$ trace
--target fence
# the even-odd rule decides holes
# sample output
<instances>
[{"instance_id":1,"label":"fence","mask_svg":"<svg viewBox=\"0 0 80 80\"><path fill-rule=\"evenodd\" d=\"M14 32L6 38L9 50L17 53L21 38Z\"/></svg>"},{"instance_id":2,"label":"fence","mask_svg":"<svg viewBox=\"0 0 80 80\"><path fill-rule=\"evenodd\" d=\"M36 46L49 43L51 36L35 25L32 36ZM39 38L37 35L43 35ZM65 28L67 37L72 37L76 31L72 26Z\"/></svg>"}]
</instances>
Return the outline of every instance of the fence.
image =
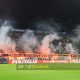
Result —
<instances>
[{"instance_id":1,"label":"fence","mask_svg":"<svg viewBox=\"0 0 80 80\"><path fill-rule=\"evenodd\" d=\"M22 63L80 63L80 55L78 54L27 54L24 56L19 56L15 55L13 56L9 56L9 61L8 59L9 64L13 64Z\"/></svg>"}]
</instances>

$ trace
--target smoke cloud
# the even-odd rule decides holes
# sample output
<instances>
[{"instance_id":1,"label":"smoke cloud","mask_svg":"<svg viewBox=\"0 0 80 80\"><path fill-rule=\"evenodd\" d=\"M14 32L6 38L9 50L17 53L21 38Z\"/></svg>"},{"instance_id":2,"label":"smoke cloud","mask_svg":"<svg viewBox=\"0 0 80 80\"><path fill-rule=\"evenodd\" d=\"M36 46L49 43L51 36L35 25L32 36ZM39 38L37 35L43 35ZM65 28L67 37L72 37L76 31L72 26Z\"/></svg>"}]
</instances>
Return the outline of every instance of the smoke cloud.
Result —
<instances>
[{"instance_id":1,"label":"smoke cloud","mask_svg":"<svg viewBox=\"0 0 80 80\"><path fill-rule=\"evenodd\" d=\"M29 52L33 52L33 51L38 44L39 43L37 37L35 36L33 31L31 30L26 30L26 31L20 38L18 42L19 47L22 47L23 49L23 51L27 52L25 51Z\"/></svg>"},{"instance_id":2,"label":"smoke cloud","mask_svg":"<svg viewBox=\"0 0 80 80\"><path fill-rule=\"evenodd\" d=\"M50 42L54 41L55 39L58 40L60 39L59 35L56 33L52 33L54 34L50 34L44 37L42 41L42 46L41 44L40 49L41 53L51 54L49 53L51 53Z\"/></svg>"},{"instance_id":3,"label":"smoke cloud","mask_svg":"<svg viewBox=\"0 0 80 80\"><path fill-rule=\"evenodd\" d=\"M21 35L23 36L20 36L18 40L17 41L17 42L10 37L9 36L9 31L13 30L13 26L12 26L10 21L8 20L6 20L2 22L0 29L0 39L1 37L0 42L0 50L3 50L5 54L6 53L12 52L17 53L16 46L18 46L19 50L23 50L21 51L28 53L26 52L30 52L34 53L34 51L37 51L42 54L50 54L55 52L55 50L63 49L61 50L64 52L63 48L64 50L65 48L66 52L71 53L78 53L77 50L76 46L75 48L74 45L71 43L66 42L65 41L65 46L63 46L64 43L60 42L59 41L61 38L62 40L62 35L61 37L58 33L60 32L61 28L60 24L59 24L53 20L48 20L40 21L33 24L37 27L36 30L42 32L42 33L45 32L45 35L38 35L38 31L35 35L35 31L33 30L25 30L25 32ZM74 42L79 42L80 40L80 36L79 38L80 33L79 31L75 34L78 36L69 38ZM55 42L53 41L58 40L58 43L57 42L56 47L54 43L51 42ZM74 30L79 30L80 28L78 27ZM49 44L53 43L52 44L52 45ZM53 51L53 52L50 51L54 50ZM40 38L38 37L41 36Z\"/></svg>"},{"instance_id":4,"label":"smoke cloud","mask_svg":"<svg viewBox=\"0 0 80 80\"><path fill-rule=\"evenodd\" d=\"M14 51L15 49L15 44L8 35L10 30L12 29L11 22L8 20L6 20L2 22L0 29L0 50L3 50L5 53L9 51ZM13 46L13 47L10 46L14 45Z\"/></svg>"},{"instance_id":5,"label":"smoke cloud","mask_svg":"<svg viewBox=\"0 0 80 80\"><path fill-rule=\"evenodd\" d=\"M79 25L72 31L71 35L72 35L70 38L72 41L73 48L72 48L75 53L79 53L80 40L80 25Z\"/></svg>"},{"instance_id":6,"label":"smoke cloud","mask_svg":"<svg viewBox=\"0 0 80 80\"><path fill-rule=\"evenodd\" d=\"M71 38L73 42L79 42L80 40L80 25L79 25L72 31L74 32L76 36L74 36Z\"/></svg>"},{"instance_id":7,"label":"smoke cloud","mask_svg":"<svg viewBox=\"0 0 80 80\"><path fill-rule=\"evenodd\" d=\"M52 19L49 19L45 20L39 21L35 23L34 22L34 27L35 25L37 30L45 31L49 31L49 32L53 31L57 32L61 30L61 25L59 23L55 22L56 21Z\"/></svg>"}]
</instances>

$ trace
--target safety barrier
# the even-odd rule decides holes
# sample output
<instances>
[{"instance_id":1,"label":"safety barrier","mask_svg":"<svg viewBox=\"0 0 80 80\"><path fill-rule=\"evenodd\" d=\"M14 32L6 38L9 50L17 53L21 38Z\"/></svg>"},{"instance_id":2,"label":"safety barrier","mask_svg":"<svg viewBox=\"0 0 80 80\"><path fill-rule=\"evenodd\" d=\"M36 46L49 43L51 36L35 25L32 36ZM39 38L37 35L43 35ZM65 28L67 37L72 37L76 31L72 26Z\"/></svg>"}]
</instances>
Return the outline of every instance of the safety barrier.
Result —
<instances>
[{"instance_id":1,"label":"safety barrier","mask_svg":"<svg viewBox=\"0 0 80 80\"><path fill-rule=\"evenodd\" d=\"M10 57L8 63L11 64L24 63L80 63L80 55L78 54L27 54L24 56L18 56L17 58L17 55Z\"/></svg>"}]
</instances>

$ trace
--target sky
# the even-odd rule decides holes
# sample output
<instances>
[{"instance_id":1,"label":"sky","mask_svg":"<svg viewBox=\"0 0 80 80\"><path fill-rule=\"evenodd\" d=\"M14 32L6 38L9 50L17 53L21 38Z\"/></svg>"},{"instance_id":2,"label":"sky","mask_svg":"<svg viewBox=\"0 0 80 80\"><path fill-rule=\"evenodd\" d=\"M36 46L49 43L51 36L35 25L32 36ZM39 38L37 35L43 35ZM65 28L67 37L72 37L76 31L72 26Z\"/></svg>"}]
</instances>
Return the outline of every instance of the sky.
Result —
<instances>
[{"instance_id":1,"label":"sky","mask_svg":"<svg viewBox=\"0 0 80 80\"><path fill-rule=\"evenodd\" d=\"M75 28L75 25L80 24L80 0L0 0L0 16L1 18L5 17L4 18L8 16L9 17L13 19L16 23L16 28L24 29L28 28L32 29L36 29L36 27L34 26L32 26L34 22L35 23L37 21L47 19L54 19L59 23L61 24L66 28L61 30L64 31L70 31Z\"/></svg>"}]
</instances>

